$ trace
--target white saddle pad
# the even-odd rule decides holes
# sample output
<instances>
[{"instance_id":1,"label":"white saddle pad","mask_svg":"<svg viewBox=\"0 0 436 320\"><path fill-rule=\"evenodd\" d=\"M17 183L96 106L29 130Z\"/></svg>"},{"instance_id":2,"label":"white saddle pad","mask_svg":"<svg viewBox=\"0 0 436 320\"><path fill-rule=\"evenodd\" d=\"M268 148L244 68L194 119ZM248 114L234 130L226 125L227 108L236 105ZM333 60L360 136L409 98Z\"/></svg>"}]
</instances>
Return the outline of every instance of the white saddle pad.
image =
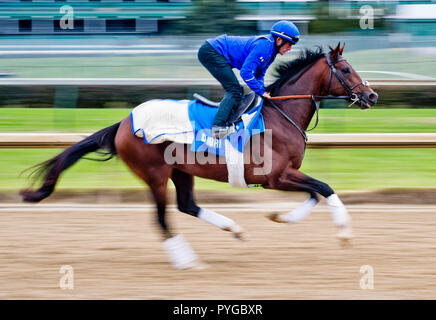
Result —
<instances>
[{"instance_id":1,"label":"white saddle pad","mask_svg":"<svg viewBox=\"0 0 436 320\"><path fill-rule=\"evenodd\" d=\"M131 113L132 129L135 135L143 139L146 143L157 144L168 141L184 144L192 144L194 136L193 128L188 115L188 106L189 100L183 100L157 99L145 102L134 108ZM243 154L234 149L226 138L226 160L228 172L228 178L229 184L233 187L247 187L244 177L244 161Z\"/></svg>"},{"instance_id":2,"label":"white saddle pad","mask_svg":"<svg viewBox=\"0 0 436 320\"><path fill-rule=\"evenodd\" d=\"M191 144L194 137L193 129L188 116L188 106L189 100L156 99L145 102L134 108L131 113L132 123L132 129L135 135L143 139L147 143L157 144L166 141L172 141L184 144Z\"/></svg>"}]
</instances>

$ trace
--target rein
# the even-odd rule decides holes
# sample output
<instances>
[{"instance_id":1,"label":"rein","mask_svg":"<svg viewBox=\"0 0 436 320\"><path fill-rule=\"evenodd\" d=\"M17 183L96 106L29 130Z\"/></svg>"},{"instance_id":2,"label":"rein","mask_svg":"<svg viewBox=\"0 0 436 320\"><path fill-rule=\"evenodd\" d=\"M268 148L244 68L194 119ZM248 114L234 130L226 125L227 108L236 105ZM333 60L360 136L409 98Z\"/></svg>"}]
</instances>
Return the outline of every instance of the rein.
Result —
<instances>
[{"instance_id":1,"label":"rein","mask_svg":"<svg viewBox=\"0 0 436 320\"><path fill-rule=\"evenodd\" d=\"M359 82L351 87L347 84L341 75L339 74L334 66L337 62L346 61L344 58L338 59L332 63L329 54L325 54L325 57L330 68L328 88L326 96L302 95L275 96L267 99L270 100L271 105L287 120L298 130L304 139L305 143L307 143L307 136L304 131L271 100L299 99L311 99L316 111L316 121L314 126L310 129L305 132L314 130L317 126L319 121L319 105L316 100L328 99L332 99L351 100L352 102L349 107L355 103L362 100L365 87L368 86L368 82L363 80ZM332 74L334 74L343 87L347 92L349 96L334 96L327 94L329 93L332 79ZM354 92L352 90L361 84L363 84L363 88L359 94Z\"/></svg>"}]
</instances>

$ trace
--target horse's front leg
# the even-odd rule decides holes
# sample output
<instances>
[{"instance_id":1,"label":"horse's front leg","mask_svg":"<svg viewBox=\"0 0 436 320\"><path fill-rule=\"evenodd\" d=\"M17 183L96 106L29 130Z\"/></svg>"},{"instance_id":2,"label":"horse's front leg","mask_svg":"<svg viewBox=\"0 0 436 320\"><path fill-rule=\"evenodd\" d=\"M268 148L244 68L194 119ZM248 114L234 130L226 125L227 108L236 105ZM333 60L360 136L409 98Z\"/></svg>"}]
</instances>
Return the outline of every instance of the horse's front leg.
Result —
<instances>
[{"instance_id":1,"label":"horse's front leg","mask_svg":"<svg viewBox=\"0 0 436 320\"><path fill-rule=\"evenodd\" d=\"M309 191L309 198L289 213L285 214L273 214L269 216L270 220L280 223L298 223L309 215L312 211L319 201L318 197L316 193Z\"/></svg>"},{"instance_id":2,"label":"horse's front leg","mask_svg":"<svg viewBox=\"0 0 436 320\"><path fill-rule=\"evenodd\" d=\"M352 238L351 227L351 219L344 205L338 196L328 184L310 177L299 171L293 168L288 167L276 178L272 180L266 188L289 191L302 191L310 193L310 197L301 205L288 214L276 215L270 216L270 219L277 222L297 223L309 215L318 202L318 199L315 193L318 193L325 197L331 213L334 223L339 229L337 237L342 240L348 240Z\"/></svg>"}]
</instances>

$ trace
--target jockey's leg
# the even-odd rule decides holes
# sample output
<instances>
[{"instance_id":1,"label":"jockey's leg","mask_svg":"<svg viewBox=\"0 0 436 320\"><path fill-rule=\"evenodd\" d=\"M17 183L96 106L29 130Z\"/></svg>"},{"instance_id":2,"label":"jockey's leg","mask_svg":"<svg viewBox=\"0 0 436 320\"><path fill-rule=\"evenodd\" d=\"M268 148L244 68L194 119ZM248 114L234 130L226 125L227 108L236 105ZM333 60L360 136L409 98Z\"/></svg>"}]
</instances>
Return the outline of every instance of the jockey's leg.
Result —
<instances>
[{"instance_id":1,"label":"jockey's leg","mask_svg":"<svg viewBox=\"0 0 436 320\"><path fill-rule=\"evenodd\" d=\"M220 103L217 113L214 119L213 125L220 126L226 126L231 114L232 110L237 107L240 103L242 99L242 91L235 87L225 93L224 99ZM239 86L241 89L243 88Z\"/></svg>"},{"instance_id":2,"label":"jockey's leg","mask_svg":"<svg viewBox=\"0 0 436 320\"><path fill-rule=\"evenodd\" d=\"M215 212L207 209L198 207L194 200L193 191L194 177L191 175L177 169L173 169L171 178L176 188L178 209L182 212L189 214L213 225L223 230L232 232L236 238L241 239L243 231L241 227L234 222L233 220Z\"/></svg>"},{"instance_id":3,"label":"jockey's leg","mask_svg":"<svg viewBox=\"0 0 436 320\"><path fill-rule=\"evenodd\" d=\"M312 197L315 192L320 194L325 197L328 205L335 225L339 227L338 237L342 239L347 239L351 238L351 219L344 205L338 196L328 184L310 177L295 169L291 168L287 168L279 177L272 182L270 188L274 189L292 191L302 191L310 193L311 197L302 205L287 215L274 215L269 217L274 221L281 222L294 222L302 220L304 217L308 216L313 208L317 204L317 199Z\"/></svg>"},{"instance_id":4,"label":"jockey's leg","mask_svg":"<svg viewBox=\"0 0 436 320\"><path fill-rule=\"evenodd\" d=\"M232 109L238 107L241 101L243 94L243 87L240 85L238 80L233 72L232 68L225 58L214 49L207 41L199 50L198 55L198 59L207 70L220 82L226 93L224 98L221 102L217 113L214 120L213 125L223 127L227 126L227 122L230 116Z\"/></svg>"}]
</instances>

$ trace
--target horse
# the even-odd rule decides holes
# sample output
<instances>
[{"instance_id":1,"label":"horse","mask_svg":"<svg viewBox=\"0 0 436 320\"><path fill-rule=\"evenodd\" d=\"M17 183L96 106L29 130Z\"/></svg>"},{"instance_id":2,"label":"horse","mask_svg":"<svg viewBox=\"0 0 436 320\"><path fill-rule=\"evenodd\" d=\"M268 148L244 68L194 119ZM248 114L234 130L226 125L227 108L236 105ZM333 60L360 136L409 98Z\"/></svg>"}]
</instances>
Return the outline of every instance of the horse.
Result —
<instances>
[{"instance_id":1,"label":"horse","mask_svg":"<svg viewBox=\"0 0 436 320\"><path fill-rule=\"evenodd\" d=\"M308 199L288 214L273 214L268 217L273 221L283 223L296 223L307 217L319 201L318 194L325 198L330 209L334 224L338 227L337 238L346 241L352 238L351 219L344 205L338 196L328 184L311 177L300 171L306 146L306 131L316 111L318 118L317 102L324 97L340 97L357 104L362 109L367 109L376 104L378 95L357 73L342 55L344 48L340 43L335 48L329 47L330 51L326 52L320 47L313 50L306 49L298 58L281 64L276 70L278 79L265 89L271 93L272 100L265 99L261 112L264 118L265 128L272 133L272 140L267 144L264 132L258 135L261 142L258 152L262 155L269 154L270 168L267 173L250 152L244 149L244 156L250 160L244 163L244 178L247 183L258 185L266 189L305 192L309 194ZM162 232L164 247L174 267L180 269L194 268L201 264L192 249L182 236L174 233L166 219L167 185L170 178L175 185L178 210L210 223L223 230L230 231L236 238L243 239L243 229L231 219L213 211L198 206L194 199L194 176L224 182L228 182L228 171L224 162L217 155L215 163L200 163L196 160L192 163L166 163L164 153L170 142L146 144L132 133L130 115L119 122L89 136L51 159L37 165L37 177L43 178L42 185L38 190L23 189L20 193L24 202L38 202L49 196L54 190L60 174L88 153L105 149L109 158L117 155L126 163L129 168L149 186L157 209L157 220ZM306 94L312 99L288 99L286 96ZM183 145L185 159L192 156L189 145Z\"/></svg>"}]
</instances>

